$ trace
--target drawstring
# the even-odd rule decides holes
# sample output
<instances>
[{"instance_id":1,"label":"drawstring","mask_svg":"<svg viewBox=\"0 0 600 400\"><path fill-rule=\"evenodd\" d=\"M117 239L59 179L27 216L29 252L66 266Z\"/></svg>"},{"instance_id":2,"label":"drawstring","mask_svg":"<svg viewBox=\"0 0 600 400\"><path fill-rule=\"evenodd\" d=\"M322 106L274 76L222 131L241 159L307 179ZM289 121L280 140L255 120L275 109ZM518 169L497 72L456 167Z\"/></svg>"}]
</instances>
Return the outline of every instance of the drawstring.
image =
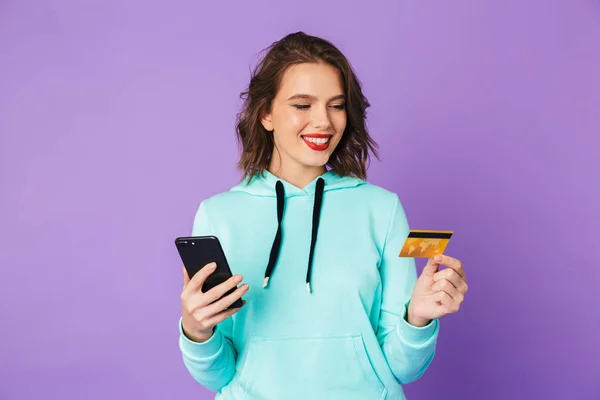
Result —
<instances>
[{"instance_id":1,"label":"drawstring","mask_svg":"<svg viewBox=\"0 0 600 400\"><path fill-rule=\"evenodd\" d=\"M308 265L306 279L307 289L310 294L311 292L311 275L314 249L316 244L317 234L320 217L321 208L324 189L324 181L321 177L317 182L315 196L313 211L312 229L312 233Z\"/></svg>"},{"instance_id":2,"label":"drawstring","mask_svg":"<svg viewBox=\"0 0 600 400\"><path fill-rule=\"evenodd\" d=\"M263 287L267 287L278 257L281 245L282 231L281 227L284 208L284 204L285 198L283 185L281 181L277 181L276 185L277 207L278 225L274 241L272 246L264 280ZM313 210L312 229L311 240L308 264L306 278L307 291L311 294L311 279L314 250L316 245L317 235L323 196L325 183L323 178L319 178L316 183L316 189Z\"/></svg>"},{"instance_id":3,"label":"drawstring","mask_svg":"<svg viewBox=\"0 0 600 400\"><path fill-rule=\"evenodd\" d=\"M277 209L278 225L275 238L272 247L270 254L269 261L265 274L264 282L263 287L267 287L269 280L271 274L274 268L277 259L281 244L281 238L282 234L281 230L281 226L284 208L284 189L283 185L281 181L277 181L276 185L277 205Z\"/></svg>"}]
</instances>

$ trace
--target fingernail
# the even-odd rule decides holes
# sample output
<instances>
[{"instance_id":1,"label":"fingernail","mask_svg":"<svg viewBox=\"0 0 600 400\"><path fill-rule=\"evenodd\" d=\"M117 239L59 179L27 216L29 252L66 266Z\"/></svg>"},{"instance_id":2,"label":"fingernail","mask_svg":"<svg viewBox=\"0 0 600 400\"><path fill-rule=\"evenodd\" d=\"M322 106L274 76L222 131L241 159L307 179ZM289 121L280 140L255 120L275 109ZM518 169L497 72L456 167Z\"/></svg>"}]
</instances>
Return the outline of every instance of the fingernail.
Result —
<instances>
[{"instance_id":1,"label":"fingernail","mask_svg":"<svg viewBox=\"0 0 600 400\"><path fill-rule=\"evenodd\" d=\"M441 262L443 259L443 257L439 255L435 257L435 261L437 262Z\"/></svg>"},{"instance_id":2,"label":"fingernail","mask_svg":"<svg viewBox=\"0 0 600 400\"><path fill-rule=\"evenodd\" d=\"M249 285L247 284L245 284L241 286L242 291L243 290L247 290L249 289Z\"/></svg>"},{"instance_id":3,"label":"fingernail","mask_svg":"<svg viewBox=\"0 0 600 400\"><path fill-rule=\"evenodd\" d=\"M209 268L211 269L215 269L216 268L216 264L217 263L213 262L209 264Z\"/></svg>"},{"instance_id":4,"label":"fingernail","mask_svg":"<svg viewBox=\"0 0 600 400\"><path fill-rule=\"evenodd\" d=\"M237 283L242 282L240 281L244 278L240 275L236 275L235 277L234 275L234 282Z\"/></svg>"}]
</instances>

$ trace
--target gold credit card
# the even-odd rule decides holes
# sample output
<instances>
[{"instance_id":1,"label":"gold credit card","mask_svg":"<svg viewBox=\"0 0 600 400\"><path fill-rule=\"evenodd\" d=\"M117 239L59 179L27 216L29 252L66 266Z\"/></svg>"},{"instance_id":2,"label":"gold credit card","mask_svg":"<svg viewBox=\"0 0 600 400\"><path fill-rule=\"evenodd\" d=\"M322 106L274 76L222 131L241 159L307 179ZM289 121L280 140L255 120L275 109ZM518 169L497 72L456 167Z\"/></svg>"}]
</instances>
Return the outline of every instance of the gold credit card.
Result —
<instances>
[{"instance_id":1,"label":"gold credit card","mask_svg":"<svg viewBox=\"0 0 600 400\"><path fill-rule=\"evenodd\" d=\"M429 258L434 257L443 253L454 231L417 230L410 230L409 234L398 257Z\"/></svg>"}]
</instances>

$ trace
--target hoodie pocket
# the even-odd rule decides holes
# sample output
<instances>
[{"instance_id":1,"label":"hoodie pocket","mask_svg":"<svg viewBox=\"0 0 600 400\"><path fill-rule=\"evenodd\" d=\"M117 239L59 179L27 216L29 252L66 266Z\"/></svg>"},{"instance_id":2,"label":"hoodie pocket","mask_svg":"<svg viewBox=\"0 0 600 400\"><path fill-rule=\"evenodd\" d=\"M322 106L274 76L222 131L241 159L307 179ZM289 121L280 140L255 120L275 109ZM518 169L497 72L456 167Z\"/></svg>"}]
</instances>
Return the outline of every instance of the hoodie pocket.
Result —
<instances>
[{"instance_id":1,"label":"hoodie pocket","mask_svg":"<svg viewBox=\"0 0 600 400\"><path fill-rule=\"evenodd\" d=\"M247 352L238 382L254 397L267 399L283 398L290 399L322 398L325 394L327 398L362 399L384 399L387 392L371 364L361 335L350 336L326 336L307 338L253 338L247 344Z\"/></svg>"}]
</instances>

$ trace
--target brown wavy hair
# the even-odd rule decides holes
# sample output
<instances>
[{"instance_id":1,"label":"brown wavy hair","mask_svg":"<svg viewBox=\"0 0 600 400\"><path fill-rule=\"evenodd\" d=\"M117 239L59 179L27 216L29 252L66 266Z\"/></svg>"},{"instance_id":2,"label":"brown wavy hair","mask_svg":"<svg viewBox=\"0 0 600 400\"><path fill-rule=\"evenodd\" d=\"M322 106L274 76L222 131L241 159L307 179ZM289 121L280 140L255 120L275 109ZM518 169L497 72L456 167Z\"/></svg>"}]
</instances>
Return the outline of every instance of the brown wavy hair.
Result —
<instances>
[{"instance_id":1,"label":"brown wavy hair","mask_svg":"<svg viewBox=\"0 0 600 400\"><path fill-rule=\"evenodd\" d=\"M241 149L241 155L237 166L246 178L251 179L254 175L263 173L268 167L272 155L274 143L272 135L264 127L261 122L262 117L271 111L272 103L280 86L283 75L290 66L305 63L325 63L334 67L340 72L346 101L347 125L339 143L330 157L326 166L341 176L354 176L365 180L371 152L378 159L376 142L370 137L366 125L366 111L370 104L362 92L361 84L348 60L339 49L327 40L300 32L287 35L264 50L268 53L259 62L252 72L249 86L240 96L244 101L243 107L236 117L236 136Z\"/></svg>"}]
</instances>

